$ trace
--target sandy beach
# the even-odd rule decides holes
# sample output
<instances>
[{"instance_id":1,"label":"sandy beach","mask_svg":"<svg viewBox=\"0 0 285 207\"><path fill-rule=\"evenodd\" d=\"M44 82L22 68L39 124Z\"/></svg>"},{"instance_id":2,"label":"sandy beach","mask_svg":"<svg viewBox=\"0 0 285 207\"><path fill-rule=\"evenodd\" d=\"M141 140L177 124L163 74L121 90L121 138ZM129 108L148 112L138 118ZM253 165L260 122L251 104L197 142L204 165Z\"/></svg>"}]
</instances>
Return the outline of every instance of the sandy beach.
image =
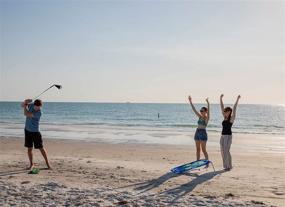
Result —
<instances>
[{"instance_id":1,"label":"sandy beach","mask_svg":"<svg viewBox=\"0 0 285 207\"><path fill-rule=\"evenodd\" d=\"M0 207L224 207L285 207L285 5L285 0L57 0L0 0L0 202ZM193 162L205 164L180 174L172 168ZM201 151L201 156L195 154Z\"/></svg>"},{"instance_id":2,"label":"sandy beach","mask_svg":"<svg viewBox=\"0 0 285 207\"><path fill-rule=\"evenodd\" d=\"M47 170L39 151L34 151L35 162L41 170L39 174L35 175L29 174L25 168L28 164L26 150L23 146L23 138L9 137L0 137L0 206L281 206L285 206L285 184L284 180L285 170L285 162L284 152L241 149L237 147L240 141L235 141L232 146L232 152L234 168L231 172L222 171L222 163L218 145L208 147L210 158L214 163L217 172L210 168L181 175L172 174L169 170L173 167L196 159L194 146L146 144L126 144L122 143L116 144L69 140L45 139L45 146L48 151L53 170ZM246 135L252 139L258 135ZM244 135L236 135L237 140L245 140L237 138ZM218 141L218 133L214 137Z\"/></svg>"}]
</instances>

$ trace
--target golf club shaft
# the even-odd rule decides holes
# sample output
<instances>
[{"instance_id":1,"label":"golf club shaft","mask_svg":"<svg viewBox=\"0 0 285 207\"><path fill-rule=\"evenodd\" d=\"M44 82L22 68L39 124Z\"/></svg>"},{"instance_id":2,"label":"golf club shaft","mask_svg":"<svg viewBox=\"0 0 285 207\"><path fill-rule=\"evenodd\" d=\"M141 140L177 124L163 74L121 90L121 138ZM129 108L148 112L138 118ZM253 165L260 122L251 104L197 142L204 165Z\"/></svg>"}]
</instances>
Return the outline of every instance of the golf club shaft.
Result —
<instances>
[{"instance_id":1,"label":"golf club shaft","mask_svg":"<svg viewBox=\"0 0 285 207\"><path fill-rule=\"evenodd\" d=\"M51 86L42 92L42 93L32 99L34 100L39 97L44 93L53 87L55 85L53 85Z\"/></svg>"}]
</instances>

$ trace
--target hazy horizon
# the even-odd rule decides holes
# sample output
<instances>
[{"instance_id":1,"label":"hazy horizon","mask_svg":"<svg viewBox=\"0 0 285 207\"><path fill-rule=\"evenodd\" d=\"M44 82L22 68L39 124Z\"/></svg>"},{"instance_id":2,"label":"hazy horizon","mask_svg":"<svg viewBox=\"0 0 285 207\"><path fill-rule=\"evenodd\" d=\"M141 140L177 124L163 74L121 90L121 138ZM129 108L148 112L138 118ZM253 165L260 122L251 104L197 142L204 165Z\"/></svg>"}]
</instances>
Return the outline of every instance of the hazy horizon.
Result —
<instances>
[{"instance_id":1,"label":"hazy horizon","mask_svg":"<svg viewBox=\"0 0 285 207\"><path fill-rule=\"evenodd\" d=\"M111 102L107 102L101 101L103 102L89 101L46 101L40 98L38 98L44 102L42 103L90 103L109 104L189 104L189 102L150 102ZM267 103L269 104L263 103L264 104L258 103L239 103L239 105L258 105L277 106L281 106L285 107L285 104L273 104ZM5 101L0 101L0 102L13 103L20 103L24 100L12 101L7 100ZM206 105L206 101L205 103L199 102L195 102L194 105ZM225 105L234 105L234 102L224 102ZM221 103L216 102L211 102L210 104L218 105Z\"/></svg>"},{"instance_id":2,"label":"hazy horizon","mask_svg":"<svg viewBox=\"0 0 285 207\"><path fill-rule=\"evenodd\" d=\"M191 95L195 103L205 103L205 98L209 97L211 103L218 103L220 94L224 94L225 103L234 103L237 95L241 94L240 104L258 104L285 105L285 1L195 1L69 1L65 0L37 1L1 0L0 5L1 44L0 59L0 101L21 101L26 98L32 98L54 83L63 85L63 90L52 89L41 97L44 101L56 102L163 103L187 103L187 96Z\"/></svg>"}]
</instances>

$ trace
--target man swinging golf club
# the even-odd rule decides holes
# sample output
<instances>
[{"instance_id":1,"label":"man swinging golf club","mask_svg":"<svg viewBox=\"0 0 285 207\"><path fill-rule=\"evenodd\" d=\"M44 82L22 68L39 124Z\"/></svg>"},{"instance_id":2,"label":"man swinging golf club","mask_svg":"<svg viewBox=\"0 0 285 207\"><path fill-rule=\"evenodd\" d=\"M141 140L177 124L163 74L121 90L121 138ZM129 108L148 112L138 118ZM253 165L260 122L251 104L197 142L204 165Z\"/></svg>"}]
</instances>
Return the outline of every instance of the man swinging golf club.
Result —
<instances>
[{"instance_id":1,"label":"man swinging golf club","mask_svg":"<svg viewBox=\"0 0 285 207\"><path fill-rule=\"evenodd\" d=\"M32 99L27 99L20 105L23 107L24 111L24 115L26 116L25 129L25 145L28 149L28 156L30 163L29 169L31 170L34 168L33 157L33 146L35 149L39 149L41 153L45 160L48 169L51 169L47 156L47 152L43 146L43 142L41 134L39 130L39 123L41 115L42 100L36 99L50 89L54 87L61 90L62 86L60 85L54 84L45 90L40 94L34 98L35 100L33 103Z\"/></svg>"},{"instance_id":2,"label":"man swinging golf club","mask_svg":"<svg viewBox=\"0 0 285 207\"><path fill-rule=\"evenodd\" d=\"M25 129L25 145L28 149L28 156L30 163L29 169L31 170L34 168L33 157L33 153L32 151L34 146L35 149L39 149L41 153L45 160L48 169L51 169L47 156L47 153L44 147L43 148L43 143L41 134L39 130L39 123L41 115L42 100L37 99L33 102L32 103L32 99L26 99L22 104L22 106L24 110L24 115L26 116Z\"/></svg>"},{"instance_id":3,"label":"man swinging golf club","mask_svg":"<svg viewBox=\"0 0 285 207\"><path fill-rule=\"evenodd\" d=\"M28 156L30 163L29 169L33 169L34 168L33 157L33 146L35 149L39 149L41 153L45 160L48 169L51 169L47 156L47 152L43 146L43 142L41 134L39 130L39 120L40 122L41 113L42 101L38 99L36 99L50 89L54 87L58 89L62 89L62 85L54 84L45 90L40 94L34 98L35 100L33 103L32 99L27 99L20 105L23 107L24 111L24 115L26 116L25 129L25 145L28 149Z\"/></svg>"}]
</instances>

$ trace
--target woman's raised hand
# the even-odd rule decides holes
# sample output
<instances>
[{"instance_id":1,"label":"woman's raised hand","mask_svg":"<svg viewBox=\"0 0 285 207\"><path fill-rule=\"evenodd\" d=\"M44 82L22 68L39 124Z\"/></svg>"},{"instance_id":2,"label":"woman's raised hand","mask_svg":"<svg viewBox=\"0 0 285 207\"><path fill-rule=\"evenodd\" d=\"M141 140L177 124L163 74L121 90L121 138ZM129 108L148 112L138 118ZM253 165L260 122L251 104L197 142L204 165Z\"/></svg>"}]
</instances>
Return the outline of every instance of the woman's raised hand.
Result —
<instances>
[{"instance_id":1,"label":"woman's raised hand","mask_svg":"<svg viewBox=\"0 0 285 207\"><path fill-rule=\"evenodd\" d=\"M188 99L191 103L192 101L192 99L190 95L189 94Z\"/></svg>"}]
</instances>

